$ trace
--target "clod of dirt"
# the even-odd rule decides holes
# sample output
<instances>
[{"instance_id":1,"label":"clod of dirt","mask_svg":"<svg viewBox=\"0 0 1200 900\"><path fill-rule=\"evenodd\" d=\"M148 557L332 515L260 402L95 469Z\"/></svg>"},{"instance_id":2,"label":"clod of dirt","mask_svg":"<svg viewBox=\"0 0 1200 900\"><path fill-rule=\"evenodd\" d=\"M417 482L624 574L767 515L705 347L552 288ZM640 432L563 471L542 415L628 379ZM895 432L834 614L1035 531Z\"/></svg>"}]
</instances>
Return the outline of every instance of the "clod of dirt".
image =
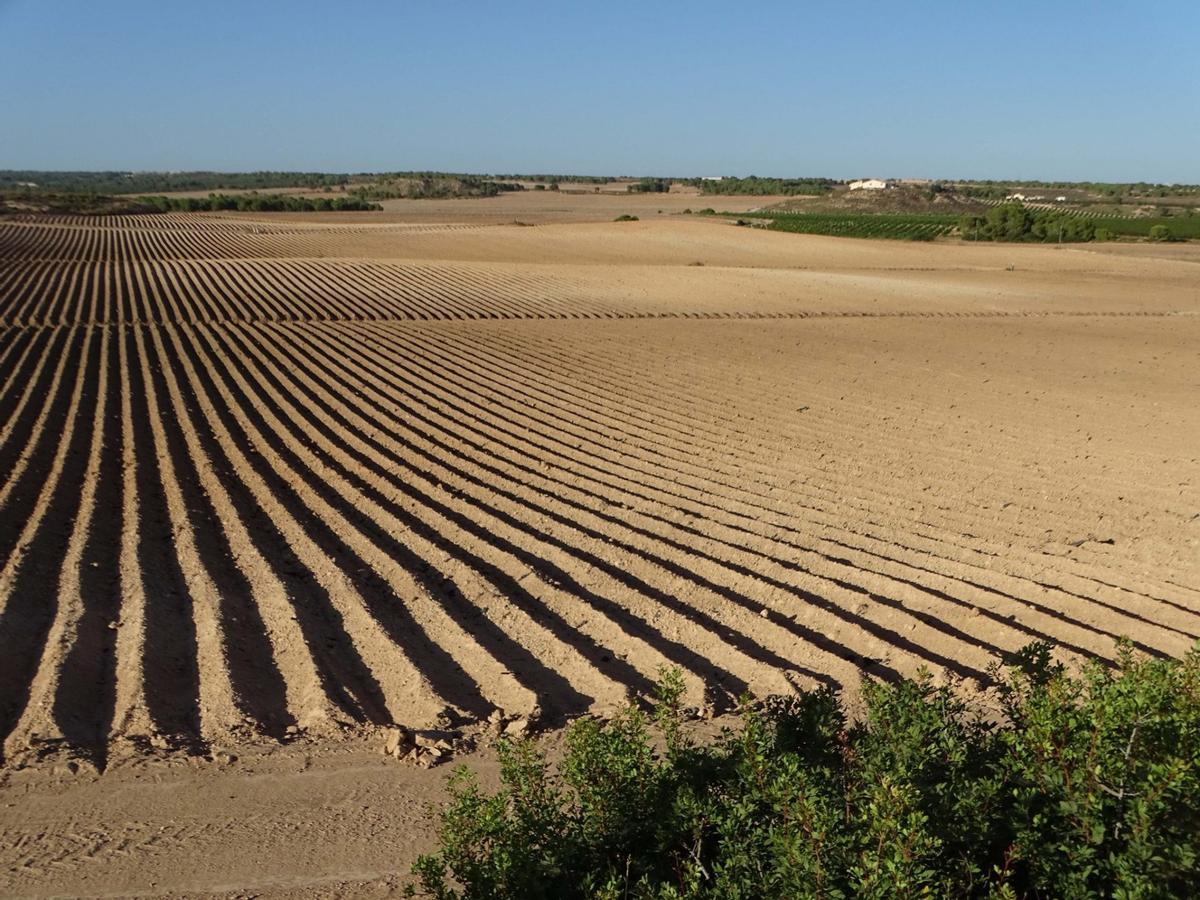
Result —
<instances>
[{"instance_id":1,"label":"clod of dirt","mask_svg":"<svg viewBox=\"0 0 1200 900\"><path fill-rule=\"evenodd\" d=\"M410 759L423 768L430 768L447 761L451 755L448 751L435 747L423 748L425 747L419 747L412 750L406 759Z\"/></svg>"},{"instance_id":2,"label":"clod of dirt","mask_svg":"<svg viewBox=\"0 0 1200 900\"><path fill-rule=\"evenodd\" d=\"M524 717L519 717L509 722L504 726L503 733L509 737L522 737L527 736L530 730L530 723L528 718Z\"/></svg>"},{"instance_id":3,"label":"clod of dirt","mask_svg":"<svg viewBox=\"0 0 1200 900\"><path fill-rule=\"evenodd\" d=\"M463 736L459 731L437 730L411 731L401 726L394 726L386 729L386 737L382 752L386 755L402 761L416 764L426 768L447 760L458 750L469 749L473 744L469 741L464 742Z\"/></svg>"},{"instance_id":4,"label":"clod of dirt","mask_svg":"<svg viewBox=\"0 0 1200 900\"><path fill-rule=\"evenodd\" d=\"M446 737L426 734L418 734L414 736L414 743L419 747L427 750L448 751L453 750L453 744Z\"/></svg>"},{"instance_id":5,"label":"clod of dirt","mask_svg":"<svg viewBox=\"0 0 1200 900\"><path fill-rule=\"evenodd\" d=\"M402 727L397 726L388 729L384 749L386 755L399 757L401 748L409 744L411 736L407 730Z\"/></svg>"},{"instance_id":6,"label":"clod of dirt","mask_svg":"<svg viewBox=\"0 0 1200 900\"><path fill-rule=\"evenodd\" d=\"M1106 545L1115 545L1115 539L1109 536L1101 537L1090 534L1075 540L1068 541L1068 544L1073 547L1080 547L1086 543L1092 543Z\"/></svg>"}]
</instances>

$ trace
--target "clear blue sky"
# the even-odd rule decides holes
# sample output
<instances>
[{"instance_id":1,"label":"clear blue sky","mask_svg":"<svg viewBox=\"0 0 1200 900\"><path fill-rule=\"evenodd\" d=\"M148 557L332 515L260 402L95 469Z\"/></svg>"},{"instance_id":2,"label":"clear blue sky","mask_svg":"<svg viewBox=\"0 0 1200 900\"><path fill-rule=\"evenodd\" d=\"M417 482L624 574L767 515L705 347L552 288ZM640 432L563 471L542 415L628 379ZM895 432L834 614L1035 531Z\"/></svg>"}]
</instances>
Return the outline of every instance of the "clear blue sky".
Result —
<instances>
[{"instance_id":1,"label":"clear blue sky","mask_svg":"<svg viewBox=\"0 0 1200 900\"><path fill-rule=\"evenodd\" d=\"M604 174L721 174L951 177L1200 182L1200 0L1118 2L1065 0L854 3L571 2L330 2L127 0L0 0L0 168L162 170L166 169L366 171L428 169L485 172L570 172Z\"/></svg>"}]
</instances>

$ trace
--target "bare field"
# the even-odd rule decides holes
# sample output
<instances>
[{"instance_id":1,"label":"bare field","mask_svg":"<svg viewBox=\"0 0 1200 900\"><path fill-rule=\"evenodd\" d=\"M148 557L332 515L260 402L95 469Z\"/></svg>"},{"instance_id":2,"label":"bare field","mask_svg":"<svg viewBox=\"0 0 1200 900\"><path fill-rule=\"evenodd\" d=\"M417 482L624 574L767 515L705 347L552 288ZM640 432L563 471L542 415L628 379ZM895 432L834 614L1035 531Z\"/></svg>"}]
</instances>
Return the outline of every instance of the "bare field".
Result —
<instances>
[{"instance_id":1,"label":"bare field","mask_svg":"<svg viewBox=\"0 0 1200 900\"><path fill-rule=\"evenodd\" d=\"M6 893L223 891L252 885L301 894L402 872L413 849L372 841L370 829L399 828L382 810L403 808L409 833L441 776L347 752L383 724L471 726L498 708L551 728L588 711L602 714L648 689L661 665L683 668L691 702L728 710L737 696L908 675L923 667L981 693L991 663L1036 638L1054 641L1066 661L1113 657L1118 636L1149 654L1182 654L1200 635L1200 280L1189 252L871 242L768 233L691 219L514 227L464 213L488 199L354 216L186 215L94 219L32 216L0 222L0 731L3 742L0 879ZM224 802L189 820L179 804L264 783L278 781L276 835L293 879L230 870L251 813ZM218 747L257 761L238 788L236 768L196 774ZM109 784L112 820L78 827L75 805L100 810ZM197 839L214 855L205 872L177 864ZM306 812L303 798L334 784L358 787ZM160 840L149 822L187 820ZM307 823L291 842L283 819ZM536 192L546 216L559 198ZM330 813L362 820L338 830Z\"/></svg>"}]
</instances>

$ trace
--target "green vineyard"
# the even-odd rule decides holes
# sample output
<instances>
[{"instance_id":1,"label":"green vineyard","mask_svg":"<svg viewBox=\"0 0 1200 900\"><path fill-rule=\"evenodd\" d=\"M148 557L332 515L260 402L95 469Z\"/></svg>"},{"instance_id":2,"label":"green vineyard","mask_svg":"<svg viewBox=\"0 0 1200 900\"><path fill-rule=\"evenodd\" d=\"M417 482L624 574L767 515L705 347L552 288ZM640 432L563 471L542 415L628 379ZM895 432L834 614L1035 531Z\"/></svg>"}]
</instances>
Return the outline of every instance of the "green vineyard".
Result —
<instances>
[{"instance_id":1,"label":"green vineyard","mask_svg":"<svg viewBox=\"0 0 1200 900\"><path fill-rule=\"evenodd\" d=\"M1108 217L1095 217L1090 219L1098 232L1106 230L1114 236L1149 238L1154 237L1150 230L1156 226L1161 226L1167 229L1167 240L1189 240L1200 239L1200 215L1184 216L1134 218Z\"/></svg>"},{"instance_id":2,"label":"green vineyard","mask_svg":"<svg viewBox=\"0 0 1200 900\"><path fill-rule=\"evenodd\" d=\"M929 241L954 231L957 219L952 215L923 214L786 213L758 212L744 215L760 220L769 220L768 228L779 231L845 237L893 239L900 240Z\"/></svg>"},{"instance_id":3,"label":"green vineyard","mask_svg":"<svg viewBox=\"0 0 1200 900\"><path fill-rule=\"evenodd\" d=\"M761 212L723 213L744 222L765 223L764 227L778 231L844 237L926 241L949 235L961 228L960 217L942 214L809 213ZM1088 236L1074 240L1108 240L1126 238L1178 241L1200 239L1200 216L1152 217L1139 218L1082 216L1077 210L1063 209L1052 211L1055 216L1086 222L1090 225ZM1024 235L1020 240L1043 240ZM1167 231L1151 231L1156 226L1162 226Z\"/></svg>"}]
</instances>

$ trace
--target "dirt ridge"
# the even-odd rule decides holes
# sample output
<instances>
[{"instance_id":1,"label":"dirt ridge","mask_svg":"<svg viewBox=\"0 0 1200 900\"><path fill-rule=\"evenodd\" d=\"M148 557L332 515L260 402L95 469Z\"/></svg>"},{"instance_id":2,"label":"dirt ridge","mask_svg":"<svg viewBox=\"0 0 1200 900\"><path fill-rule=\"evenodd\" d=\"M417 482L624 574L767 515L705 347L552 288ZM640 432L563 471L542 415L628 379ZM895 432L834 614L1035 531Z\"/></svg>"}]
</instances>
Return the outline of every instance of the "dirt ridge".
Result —
<instances>
[{"instance_id":1,"label":"dirt ridge","mask_svg":"<svg viewBox=\"0 0 1200 900\"><path fill-rule=\"evenodd\" d=\"M974 692L985 690L991 664L1033 639L1052 639L1066 660L1114 659L1119 636L1149 655L1183 654L1200 636L1200 574L1195 561L1196 423L1189 374L1199 320L1196 291L1167 266L1159 294L1131 292L1147 278L1144 259L1107 258L1089 269L1063 264L1100 299L1069 295L1039 256L1028 273L964 264L953 250L896 248L849 271L840 255L794 259L794 269L455 259L456 248L505 229L427 224L314 225L185 216L54 218L0 222L0 470L0 734L5 772L64 758L98 771L139 758L211 758L217 749L328 741L393 724L469 726L499 709L548 728L648 692L662 665L683 669L689 703L721 711L746 690L761 694L824 685L854 693L865 679L894 679L925 668ZM691 245L712 231L662 222L645 234ZM415 239L444 241L443 259L405 257ZM578 240L625 241L619 226L589 226ZM368 235L373 253L352 255Z\"/></svg>"}]
</instances>

